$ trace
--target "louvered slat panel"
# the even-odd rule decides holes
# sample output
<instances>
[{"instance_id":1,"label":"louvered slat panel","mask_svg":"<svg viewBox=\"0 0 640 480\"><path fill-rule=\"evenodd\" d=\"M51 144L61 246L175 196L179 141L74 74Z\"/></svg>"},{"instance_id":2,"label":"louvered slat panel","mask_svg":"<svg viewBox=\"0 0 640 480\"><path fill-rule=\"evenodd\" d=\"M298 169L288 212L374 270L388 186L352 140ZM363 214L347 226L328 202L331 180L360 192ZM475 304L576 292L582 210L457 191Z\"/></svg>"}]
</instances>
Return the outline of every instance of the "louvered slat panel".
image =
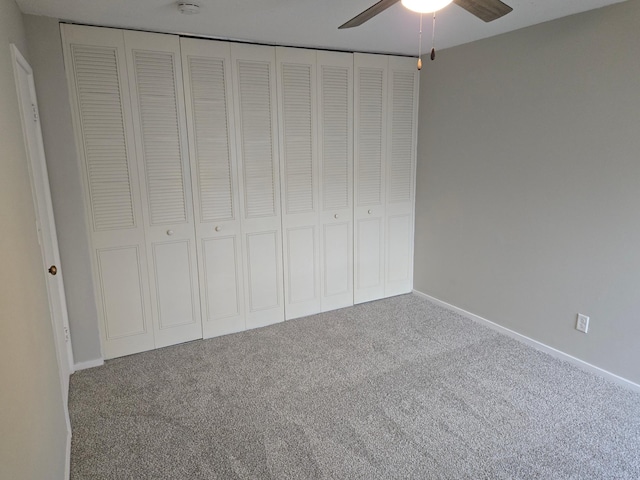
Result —
<instances>
[{"instance_id":1,"label":"louvered slat panel","mask_svg":"<svg viewBox=\"0 0 640 480\"><path fill-rule=\"evenodd\" d=\"M115 49L89 46L73 45L72 56L75 73L80 120L82 129L94 230L105 230L135 227L135 220L129 172L120 86L117 53Z\"/></svg>"},{"instance_id":2,"label":"louvered slat panel","mask_svg":"<svg viewBox=\"0 0 640 480\"><path fill-rule=\"evenodd\" d=\"M377 69L361 68L359 74L359 119L358 148L359 152L358 165L358 205L376 205L381 203L382 175L382 160L383 112L383 81L384 71Z\"/></svg>"},{"instance_id":3,"label":"louvered slat panel","mask_svg":"<svg viewBox=\"0 0 640 480\"><path fill-rule=\"evenodd\" d=\"M393 72L392 81L393 85L392 90L393 101L391 107L392 111L391 140L391 153L389 175L389 190L388 203L411 202L413 185L412 178L413 152L414 87L415 77L414 72L397 71Z\"/></svg>"},{"instance_id":4,"label":"louvered slat panel","mask_svg":"<svg viewBox=\"0 0 640 480\"><path fill-rule=\"evenodd\" d=\"M242 146L245 201L245 214L247 218L251 218L275 215L274 161L273 157L272 130L272 108L270 96L271 82L269 65L266 63L238 60L238 78L240 120L241 126L240 131Z\"/></svg>"},{"instance_id":5,"label":"louvered slat panel","mask_svg":"<svg viewBox=\"0 0 640 480\"><path fill-rule=\"evenodd\" d=\"M311 77L311 67L307 65L293 64L282 64L283 116L283 127L285 170L285 193L287 213L297 213L312 212L314 208L313 186L312 121Z\"/></svg>"},{"instance_id":6,"label":"louvered slat panel","mask_svg":"<svg viewBox=\"0 0 640 480\"><path fill-rule=\"evenodd\" d=\"M134 54L134 59L146 177L148 198L150 211L150 224L157 225L183 223L187 221L178 116L173 54L136 50Z\"/></svg>"},{"instance_id":7,"label":"louvered slat panel","mask_svg":"<svg viewBox=\"0 0 640 480\"><path fill-rule=\"evenodd\" d=\"M322 71L322 84L321 88L322 100L323 163L322 181L323 189L323 206L325 210L332 210L336 208L347 208L349 204L349 141L348 137L349 127L349 108L348 104L349 94L349 72L347 68L323 66Z\"/></svg>"},{"instance_id":8,"label":"louvered slat panel","mask_svg":"<svg viewBox=\"0 0 640 480\"><path fill-rule=\"evenodd\" d=\"M201 222L233 219L233 201L227 106L226 97L229 93L225 84L225 65L222 59L199 57L189 57L188 64L191 81L192 109L194 117L195 140L198 174Z\"/></svg>"}]
</instances>

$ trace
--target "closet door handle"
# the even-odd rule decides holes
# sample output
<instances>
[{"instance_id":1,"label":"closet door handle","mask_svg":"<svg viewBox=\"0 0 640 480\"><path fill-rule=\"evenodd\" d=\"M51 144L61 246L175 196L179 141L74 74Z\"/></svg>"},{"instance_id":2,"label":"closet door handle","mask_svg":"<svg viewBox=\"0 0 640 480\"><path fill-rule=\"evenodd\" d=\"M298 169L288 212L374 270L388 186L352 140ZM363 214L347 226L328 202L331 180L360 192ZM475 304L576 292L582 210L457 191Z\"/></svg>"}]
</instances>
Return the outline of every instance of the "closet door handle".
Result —
<instances>
[{"instance_id":1,"label":"closet door handle","mask_svg":"<svg viewBox=\"0 0 640 480\"><path fill-rule=\"evenodd\" d=\"M335 219L338 219L339 217L338 213L337 215L336 213L334 216Z\"/></svg>"},{"instance_id":2,"label":"closet door handle","mask_svg":"<svg viewBox=\"0 0 640 480\"><path fill-rule=\"evenodd\" d=\"M174 231L172 230L167 230L166 234L169 236L173 235L174 233Z\"/></svg>"},{"instance_id":3,"label":"closet door handle","mask_svg":"<svg viewBox=\"0 0 640 480\"><path fill-rule=\"evenodd\" d=\"M215 229L216 232L219 232L223 229L219 226L216 226Z\"/></svg>"},{"instance_id":4,"label":"closet door handle","mask_svg":"<svg viewBox=\"0 0 640 480\"><path fill-rule=\"evenodd\" d=\"M367 212L368 214L372 214L373 212L370 208Z\"/></svg>"}]
</instances>

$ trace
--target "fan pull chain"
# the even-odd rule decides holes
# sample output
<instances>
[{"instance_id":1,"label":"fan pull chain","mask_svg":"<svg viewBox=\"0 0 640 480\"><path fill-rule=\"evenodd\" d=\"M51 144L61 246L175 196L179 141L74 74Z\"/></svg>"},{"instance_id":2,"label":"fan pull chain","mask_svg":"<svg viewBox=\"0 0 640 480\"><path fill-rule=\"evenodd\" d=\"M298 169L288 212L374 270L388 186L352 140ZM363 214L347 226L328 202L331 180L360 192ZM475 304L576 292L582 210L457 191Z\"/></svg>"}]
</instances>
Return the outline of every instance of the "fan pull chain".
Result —
<instances>
[{"instance_id":1,"label":"fan pull chain","mask_svg":"<svg viewBox=\"0 0 640 480\"><path fill-rule=\"evenodd\" d=\"M432 48L430 57L432 61L435 60L435 53L436 55L435 48L435 32L436 18L436 14L434 11L433 14L432 35Z\"/></svg>"},{"instance_id":2,"label":"fan pull chain","mask_svg":"<svg viewBox=\"0 0 640 480\"><path fill-rule=\"evenodd\" d=\"M417 64L417 69L421 71L422 65L421 53L422 47L422 33L423 19L423 15L421 12L420 16L420 20L419 39L419 52Z\"/></svg>"}]
</instances>

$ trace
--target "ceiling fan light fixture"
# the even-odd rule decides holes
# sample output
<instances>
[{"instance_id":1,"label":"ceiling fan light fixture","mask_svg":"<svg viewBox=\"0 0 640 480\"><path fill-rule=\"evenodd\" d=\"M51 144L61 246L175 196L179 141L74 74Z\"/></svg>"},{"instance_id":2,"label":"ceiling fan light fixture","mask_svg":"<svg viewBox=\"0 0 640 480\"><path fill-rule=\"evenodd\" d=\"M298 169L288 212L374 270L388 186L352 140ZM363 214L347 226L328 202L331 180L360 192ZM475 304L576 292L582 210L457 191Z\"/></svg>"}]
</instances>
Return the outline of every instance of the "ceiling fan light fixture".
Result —
<instances>
[{"instance_id":1,"label":"ceiling fan light fixture","mask_svg":"<svg viewBox=\"0 0 640 480\"><path fill-rule=\"evenodd\" d=\"M439 10L445 7L450 4L454 0L401 0L402 5L406 8L415 12L420 13L431 13Z\"/></svg>"}]
</instances>

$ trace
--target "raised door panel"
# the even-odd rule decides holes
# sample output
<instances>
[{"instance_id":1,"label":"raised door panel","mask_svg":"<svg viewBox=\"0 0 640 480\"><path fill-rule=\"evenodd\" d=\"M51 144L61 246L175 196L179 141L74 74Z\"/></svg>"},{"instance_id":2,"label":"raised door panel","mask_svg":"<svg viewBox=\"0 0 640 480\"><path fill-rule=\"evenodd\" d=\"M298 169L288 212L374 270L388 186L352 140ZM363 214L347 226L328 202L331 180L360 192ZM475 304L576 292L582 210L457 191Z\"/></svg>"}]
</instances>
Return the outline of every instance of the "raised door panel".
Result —
<instances>
[{"instance_id":1,"label":"raised door panel","mask_svg":"<svg viewBox=\"0 0 640 480\"><path fill-rule=\"evenodd\" d=\"M193 197L198 256L201 307L203 314L203 335L206 338L245 330L245 306L241 224L239 212L239 190L236 155L234 110L232 104L230 43L207 40L181 38L181 45L190 151L190 160L194 193Z\"/></svg>"},{"instance_id":2,"label":"raised door panel","mask_svg":"<svg viewBox=\"0 0 640 480\"><path fill-rule=\"evenodd\" d=\"M354 215L355 227L355 269L354 302L360 303L384 297L385 237L385 205L387 121L387 83L388 57L380 55L354 54L355 82L355 118L354 125L355 189L354 193L355 201Z\"/></svg>"},{"instance_id":3,"label":"raised door panel","mask_svg":"<svg viewBox=\"0 0 640 480\"><path fill-rule=\"evenodd\" d=\"M161 347L202 337L196 258L196 247L191 196L191 183L189 166L179 37L171 35L125 31L129 79L140 174L144 212L156 346Z\"/></svg>"},{"instance_id":4,"label":"raised door panel","mask_svg":"<svg viewBox=\"0 0 640 480\"><path fill-rule=\"evenodd\" d=\"M279 165L277 127L276 100L275 47L232 44L231 51L235 117L237 121L236 144L238 159L241 225L243 238L243 259L245 290L245 311L247 328L262 326L284 320L284 309Z\"/></svg>"},{"instance_id":5,"label":"raised door panel","mask_svg":"<svg viewBox=\"0 0 640 480\"><path fill-rule=\"evenodd\" d=\"M280 288L272 279L277 276L277 271L279 267L277 263L277 254L280 246L277 240L277 231L250 234L246 235L247 258L250 265L248 283L249 308L252 313L276 308L280 302Z\"/></svg>"},{"instance_id":6,"label":"raised door panel","mask_svg":"<svg viewBox=\"0 0 640 480\"><path fill-rule=\"evenodd\" d=\"M289 312L287 319L295 318L319 312L318 282L316 277L318 252L317 239L318 233L315 225L299 227L285 227L285 276L287 300L285 311ZM300 308L304 304L307 308Z\"/></svg>"},{"instance_id":7,"label":"raised door panel","mask_svg":"<svg viewBox=\"0 0 640 480\"><path fill-rule=\"evenodd\" d=\"M323 225L322 235L323 279L323 311L326 311L353 305L353 283L351 263L353 257L352 252L353 248L352 237L352 222L328 222Z\"/></svg>"},{"instance_id":8,"label":"raised door panel","mask_svg":"<svg viewBox=\"0 0 640 480\"><path fill-rule=\"evenodd\" d=\"M411 249L412 239L412 218L411 214L389 215L386 220L387 230L386 234L387 262L385 272L386 296L394 295L404 293L409 293L411 285L412 261ZM406 286L399 291L390 288L394 286L397 290L399 284Z\"/></svg>"},{"instance_id":9,"label":"raised door panel","mask_svg":"<svg viewBox=\"0 0 640 480\"><path fill-rule=\"evenodd\" d=\"M276 51L280 154L280 165L282 192L282 215L284 255L283 259L285 296L285 319L292 319L320 312L320 273L318 180L316 90L316 52L312 50L278 47Z\"/></svg>"},{"instance_id":10,"label":"raised door panel","mask_svg":"<svg viewBox=\"0 0 640 480\"><path fill-rule=\"evenodd\" d=\"M318 140L320 212L321 288L321 311L327 311L352 305L354 301L353 294L353 55L346 53L318 51L317 57L318 99Z\"/></svg>"},{"instance_id":11,"label":"raised door panel","mask_svg":"<svg viewBox=\"0 0 640 480\"><path fill-rule=\"evenodd\" d=\"M389 58L388 120L386 216L385 296L389 296L412 292L413 284L414 213L418 94L419 77L413 59L396 57Z\"/></svg>"},{"instance_id":12,"label":"raised door panel","mask_svg":"<svg viewBox=\"0 0 640 480\"><path fill-rule=\"evenodd\" d=\"M127 247L105 248L97 250L97 267L98 288L101 300L98 304L104 321L104 352L105 358L112 358L154 348L153 330L149 316L149 311L144 302L145 294L144 278L146 274L146 263L143 255L135 245Z\"/></svg>"},{"instance_id":13,"label":"raised door panel","mask_svg":"<svg viewBox=\"0 0 640 480\"><path fill-rule=\"evenodd\" d=\"M362 299L362 292L366 292L369 289L377 289L384 283L382 258L381 253L383 249L383 233L382 220L379 216L370 218L364 218L356 220L356 229L358 242L356 248L359 263L356 267L356 303L360 303L359 299L367 301L375 298Z\"/></svg>"},{"instance_id":14,"label":"raised door panel","mask_svg":"<svg viewBox=\"0 0 640 480\"><path fill-rule=\"evenodd\" d=\"M83 186L92 250L92 268L103 350L106 358L131 354L150 349L154 347L154 332L151 321L151 305L147 269L146 248L141 195L139 184L127 71L126 52L123 32L119 30L72 25L61 25L76 142L83 176Z\"/></svg>"},{"instance_id":15,"label":"raised door panel","mask_svg":"<svg viewBox=\"0 0 640 480\"><path fill-rule=\"evenodd\" d=\"M177 240L168 242L152 243L153 273L155 291L151 293L157 304L157 320L156 347L161 347L195 339L201 337L200 321L194 296L197 287L194 283L194 278L192 268L193 260L192 243L188 240Z\"/></svg>"},{"instance_id":16,"label":"raised door panel","mask_svg":"<svg viewBox=\"0 0 640 480\"><path fill-rule=\"evenodd\" d=\"M205 320L203 328L205 338L237 332L245 329L243 314L244 310L241 261L241 248L238 234L203 239L201 249L202 254L201 267L204 279L201 288L204 304Z\"/></svg>"}]
</instances>

